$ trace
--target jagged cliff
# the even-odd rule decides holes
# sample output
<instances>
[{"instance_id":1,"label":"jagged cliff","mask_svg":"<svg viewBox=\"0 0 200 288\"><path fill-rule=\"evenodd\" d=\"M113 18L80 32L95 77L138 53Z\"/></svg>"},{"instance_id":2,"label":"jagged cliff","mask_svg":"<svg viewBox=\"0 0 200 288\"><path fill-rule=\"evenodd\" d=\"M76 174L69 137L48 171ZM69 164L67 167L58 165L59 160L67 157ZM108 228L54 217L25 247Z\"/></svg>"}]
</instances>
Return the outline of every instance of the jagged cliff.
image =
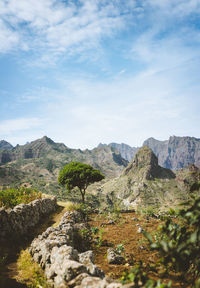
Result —
<instances>
[{"instance_id":1,"label":"jagged cliff","mask_svg":"<svg viewBox=\"0 0 200 288\"><path fill-rule=\"evenodd\" d=\"M160 141L153 138L150 138L144 141L143 146L149 146L158 158L159 165L165 168L174 169L178 169L186 167L190 164L194 164L198 167L200 167L200 139L193 137L181 137L173 136L168 139L170 140ZM130 145L124 144L111 143L107 145L105 144L101 144L98 146L109 146L113 147L121 154L123 158L129 161L129 162L133 160L134 156L139 149L139 148L128 146Z\"/></svg>"},{"instance_id":2,"label":"jagged cliff","mask_svg":"<svg viewBox=\"0 0 200 288\"><path fill-rule=\"evenodd\" d=\"M192 137L182 137L172 136L166 141L159 141L153 138L150 138L145 141L143 145L145 145L149 146L158 158L159 160L159 164L164 167L171 169L179 169L187 166L192 163L199 167L200 167L200 139Z\"/></svg>"}]
</instances>

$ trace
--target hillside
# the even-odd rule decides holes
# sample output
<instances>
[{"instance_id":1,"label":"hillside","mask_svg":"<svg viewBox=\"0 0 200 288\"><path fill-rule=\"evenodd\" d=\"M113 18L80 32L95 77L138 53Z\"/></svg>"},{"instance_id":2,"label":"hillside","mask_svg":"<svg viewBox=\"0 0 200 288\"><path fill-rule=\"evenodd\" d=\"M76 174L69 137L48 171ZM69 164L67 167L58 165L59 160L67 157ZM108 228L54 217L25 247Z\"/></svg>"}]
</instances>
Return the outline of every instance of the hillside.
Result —
<instances>
[{"instance_id":1,"label":"hillside","mask_svg":"<svg viewBox=\"0 0 200 288\"><path fill-rule=\"evenodd\" d=\"M148 146L143 146L136 154L133 160L124 171L121 176L110 180L101 186L99 190L105 197L108 203L118 202L118 205L122 205L127 208L134 208L147 206L151 206L155 208L164 208L174 207L181 202L188 199L191 195L191 191L199 190L200 186L200 171L196 166L191 173L191 168L183 169L176 174L170 170L162 167L158 165L158 159Z\"/></svg>"},{"instance_id":2,"label":"hillside","mask_svg":"<svg viewBox=\"0 0 200 288\"><path fill-rule=\"evenodd\" d=\"M83 151L79 149L71 149L61 143L56 143L49 138L45 136L42 138L22 146L18 145L11 150L3 151L3 149L0 153L1 164L0 169L0 186L2 186L31 185L44 192L60 195L65 191L57 183L57 179L59 171L63 166L71 161L78 161L89 164L98 169L108 177L117 177L128 164L114 148L110 147L106 147L94 148L92 151L87 149Z\"/></svg>"}]
</instances>

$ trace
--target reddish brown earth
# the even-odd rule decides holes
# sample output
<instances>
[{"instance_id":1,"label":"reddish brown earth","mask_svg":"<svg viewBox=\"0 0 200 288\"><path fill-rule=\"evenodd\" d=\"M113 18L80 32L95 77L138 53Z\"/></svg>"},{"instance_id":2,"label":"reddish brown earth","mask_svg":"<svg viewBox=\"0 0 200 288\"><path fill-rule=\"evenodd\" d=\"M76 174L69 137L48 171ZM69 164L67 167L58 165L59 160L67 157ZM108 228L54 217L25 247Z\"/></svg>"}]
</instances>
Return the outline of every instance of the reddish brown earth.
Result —
<instances>
[{"instance_id":1,"label":"reddish brown earth","mask_svg":"<svg viewBox=\"0 0 200 288\"><path fill-rule=\"evenodd\" d=\"M98 246L93 242L93 249L95 253L95 264L103 270L106 275L114 279L119 279L122 275L125 270L130 269L133 265L138 264L141 259L145 266L155 264L159 262L159 255L155 252L150 250L149 247L148 242L142 233L138 233L139 224L145 231L151 233L155 238L159 230L159 226L162 222L158 219L150 218L138 215L135 213L123 213L125 214L120 214L120 216L113 225L107 225L109 221L105 216L97 215L92 215L90 223L91 227L98 227L99 229L103 229L102 240L102 245ZM118 265L108 264L107 259L107 250L111 244L115 248L119 244L123 244L125 249L124 253L122 253L126 260L123 265ZM177 274L170 273L166 278L162 278L162 282L167 283L171 280L173 284L172 283L172 287L190 287L185 284L181 283L180 279ZM152 273L148 276L155 280L163 276L156 274ZM134 218L138 218L137 222Z\"/></svg>"}]
</instances>

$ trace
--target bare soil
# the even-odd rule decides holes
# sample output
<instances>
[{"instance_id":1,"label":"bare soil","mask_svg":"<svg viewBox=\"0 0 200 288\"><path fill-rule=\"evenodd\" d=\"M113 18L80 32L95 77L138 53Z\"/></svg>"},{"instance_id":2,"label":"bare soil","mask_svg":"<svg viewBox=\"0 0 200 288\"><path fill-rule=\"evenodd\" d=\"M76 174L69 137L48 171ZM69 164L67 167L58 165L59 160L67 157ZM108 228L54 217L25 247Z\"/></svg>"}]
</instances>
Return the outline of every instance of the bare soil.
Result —
<instances>
[{"instance_id":1,"label":"bare soil","mask_svg":"<svg viewBox=\"0 0 200 288\"><path fill-rule=\"evenodd\" d=\"M95 240L93 244L93 249L95 253L95 264L103 270L106 276L110 277L114 279L120 279L120 278L125 270L129 270L133 266L137 264L142 260L145 267L158 263L160 258L157 252L151 251L149 248L148 242L142 233L138 233L138 228L141 227L155 237L158 232L158 227L162 222L157 219L141 216L134 213L119 214L121 216L116 220L115 224L109 224L109 220L104 216L93 214L89 223L91 227L97 227L103 231L102 238L102 245L100 246L96 245ZM123 244L125 249L122 254L125 258L125 263L120 265L108 264L107 259L107 250L111 245L114 249L119 244ZM167 284L171 279L172 283L172 287L189 287L183 283L177 274L169 273L171 274L164 277L162 275L163 271L160 270L160 275L150 272L149 277L155 280L159 278L163 278L162 281Z\"/></svg>"}]
</instances>

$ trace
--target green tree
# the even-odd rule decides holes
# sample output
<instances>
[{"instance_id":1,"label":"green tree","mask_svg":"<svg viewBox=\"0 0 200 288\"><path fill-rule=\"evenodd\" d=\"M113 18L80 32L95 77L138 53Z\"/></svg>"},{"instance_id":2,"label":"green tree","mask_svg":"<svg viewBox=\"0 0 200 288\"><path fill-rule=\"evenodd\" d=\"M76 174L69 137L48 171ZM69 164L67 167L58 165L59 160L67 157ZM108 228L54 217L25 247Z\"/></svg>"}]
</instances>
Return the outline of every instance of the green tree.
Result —
<instances>
[{"instance_id":1,"label":"green tree","mask_svg":"<svg viewBox=\"0 0 200 288\"><path fill-rule=\"evenodd\" d=\"M82 198L83 205L85 202L85 195L87 187L92 183L100 181L105 178L103 174L98 170L87 164L82 163L78 162L70 162L69 164L65 165L62 169L59 174L58 181L58 183L64 186L65 184L67 191L70 191L74 189L72 188L78 187L80 191Z\"/></svg>"}]
</instances>

